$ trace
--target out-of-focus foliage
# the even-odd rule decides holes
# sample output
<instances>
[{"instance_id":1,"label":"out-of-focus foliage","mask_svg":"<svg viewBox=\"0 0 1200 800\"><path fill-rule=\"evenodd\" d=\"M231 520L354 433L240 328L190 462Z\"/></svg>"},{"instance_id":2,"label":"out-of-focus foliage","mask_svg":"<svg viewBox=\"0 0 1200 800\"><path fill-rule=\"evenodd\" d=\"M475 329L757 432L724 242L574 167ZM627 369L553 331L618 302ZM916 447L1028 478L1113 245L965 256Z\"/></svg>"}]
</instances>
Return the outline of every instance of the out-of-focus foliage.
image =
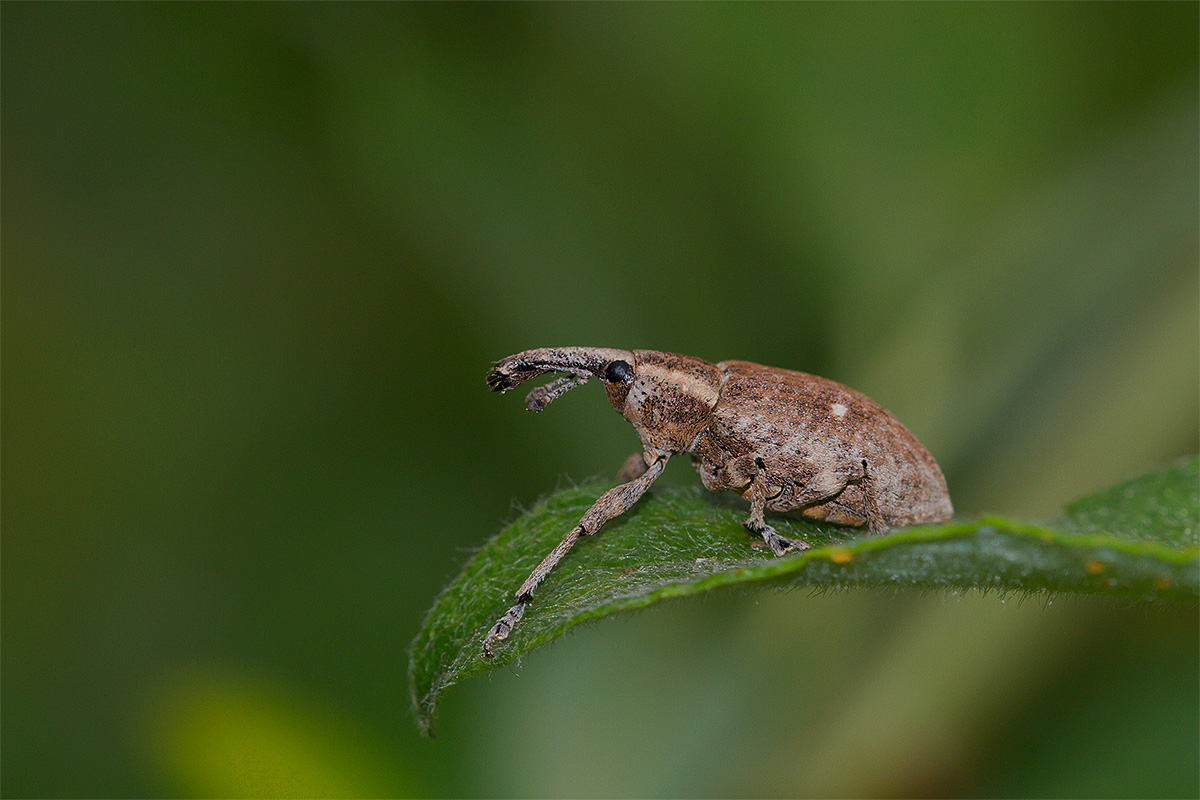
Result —
<instances>
[{"instance_id":1,"label":"out-of-focus foliage","mask_svg":"<svg viewBox=\"0 0 1200 800\"><path fill-rule=\"evenodd\" d=\"M528 347L561 344L645 347L824 373L892 409L940 460L959 513L1051 517L1070 499L1196 452L1200 414L1198 11L1194 4L492 4L5 4L0 32L2 445L2 793L8 796L159 796L289 794L457 796L1197 795L1197 612L1089 601L1043 603L863 592L727 597L654 609L623 625L597 626L446 697L438 743L424 742L408 720L405 652L430 602L504 518L564 480L614 474L637 440L599 396L576 393L535 419L496 402L482 382L491 361ZM695 485L682 463L662 483Z\"/></svg>"}]
</instances>

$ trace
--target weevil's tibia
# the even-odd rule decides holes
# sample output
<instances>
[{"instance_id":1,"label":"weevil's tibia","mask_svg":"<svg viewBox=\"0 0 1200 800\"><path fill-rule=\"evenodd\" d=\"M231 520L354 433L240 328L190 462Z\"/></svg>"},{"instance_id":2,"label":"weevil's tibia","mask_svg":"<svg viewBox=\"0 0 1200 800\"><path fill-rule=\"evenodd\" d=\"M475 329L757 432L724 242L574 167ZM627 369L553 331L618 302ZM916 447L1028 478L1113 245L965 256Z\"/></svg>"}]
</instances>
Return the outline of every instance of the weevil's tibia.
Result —
<instances>
[{"instance_id":1,"label":"weevil's tibia","mask_svg":"<svg viewBox=\"0 0 1200 800\"><path fill-rule=\"evenodd\" d=\"M869 473L867 460L862 461L863 474L859 482L863 489L865 505L865 509L869 530L873 534L880 534L886 532L889 526L885 522L883 515L879 508L874 481Z\"/></svg>"},{"instance_id":2,"label":"weevil's tibia","mask_svg":"<svg viewBox=\"0 0 1200 800\"><path fill-rule=\"evenodd\" d=\"M494 656L493 645L505 639L523 616L525 608L532 598L534 590L570 550L581 536L596 533L607 521L620 515L633 506L662 473L670 457L670 453L656 454L644 473L635 479L609 490L584 514L579 523L543 560L533 571L516 593L517 603L490 629L483 642L483 655L489 659Z\"/></svg>"}]
</instances>

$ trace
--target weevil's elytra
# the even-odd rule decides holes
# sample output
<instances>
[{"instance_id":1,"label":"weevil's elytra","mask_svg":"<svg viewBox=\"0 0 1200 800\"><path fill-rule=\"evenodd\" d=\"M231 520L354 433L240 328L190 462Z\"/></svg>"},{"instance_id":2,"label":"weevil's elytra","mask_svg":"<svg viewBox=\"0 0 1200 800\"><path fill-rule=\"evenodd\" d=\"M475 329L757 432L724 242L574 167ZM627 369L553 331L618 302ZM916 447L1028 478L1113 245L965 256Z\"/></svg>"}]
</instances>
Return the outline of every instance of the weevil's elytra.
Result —
<instances>
[{"instance_id":1,"label":"weevil's elytra","mask_svg":"<svg viewBox=\"0 0 1200 800\"><path fill-rule=\"evenodd\" d=\"M556 398L595 377L603 381L608 402L632 424L642 443L642 453L631 456L618 474L623 483L603 495L516 592L517 603L489 630L482 647L487 657L520 620L535 588L583 535L595 534L605 522L627 511L656 480L673 454L689 454L708 491L736 490L751 503L745 526L765 541L777 555L809 545L781 537L765 522L765 511L796 511L810 518L869 528L875 534L894 526L943 521L954 513L945 480L934 458L892 414L867 397L834 381L808 374L740 361L711 363L698 358L649 350L628 351L608 348L563 347L528 350L499 361L486 379L491 390L504 392L542 374L560 372L567 375L531 392L525 402L530 411L540 411Z\"/></svg>"}]
</instances>

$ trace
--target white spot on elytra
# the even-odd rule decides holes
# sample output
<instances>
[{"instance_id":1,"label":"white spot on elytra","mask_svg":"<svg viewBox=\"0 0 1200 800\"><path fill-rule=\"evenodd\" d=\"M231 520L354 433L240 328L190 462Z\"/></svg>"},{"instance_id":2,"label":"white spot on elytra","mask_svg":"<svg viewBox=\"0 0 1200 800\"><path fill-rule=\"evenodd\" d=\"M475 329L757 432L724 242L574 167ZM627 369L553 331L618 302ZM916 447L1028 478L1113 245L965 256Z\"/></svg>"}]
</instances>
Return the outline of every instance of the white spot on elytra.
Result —
<instances>
[{"instance_id":1,"label":"white spot on elytra","mask_svg":"<svg viewBox=\"0 0 1200 800\"><path fill-rule=\"evenodd\" d=\"M848 410L847 406L840 403L835 403L830 406L830 409L833 415L839 418L844 417Z\"/></svg>"}]
</instances>

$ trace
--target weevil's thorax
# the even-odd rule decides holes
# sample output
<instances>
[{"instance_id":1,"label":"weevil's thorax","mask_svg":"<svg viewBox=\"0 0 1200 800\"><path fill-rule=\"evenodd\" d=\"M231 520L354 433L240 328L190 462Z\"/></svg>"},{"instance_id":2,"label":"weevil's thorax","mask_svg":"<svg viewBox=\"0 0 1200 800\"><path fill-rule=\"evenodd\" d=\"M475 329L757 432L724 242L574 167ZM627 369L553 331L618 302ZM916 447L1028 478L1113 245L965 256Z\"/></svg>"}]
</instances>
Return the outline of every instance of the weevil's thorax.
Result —
<instances>
[{"instance_id":1,"label":"weevil's thorax","mask_svg":"<svg viewBox=\"0 0 1200 800\"><path fill-rule=\"evenodd\" d=\"M626 387L608 387L609 401L635 428L646 448L672 452L686 452L697 437L710 423L712 411L719 401L722 373L716 366L699 358L647 350L636 350L632 382Z\"/></svg>"}]
</instances>

